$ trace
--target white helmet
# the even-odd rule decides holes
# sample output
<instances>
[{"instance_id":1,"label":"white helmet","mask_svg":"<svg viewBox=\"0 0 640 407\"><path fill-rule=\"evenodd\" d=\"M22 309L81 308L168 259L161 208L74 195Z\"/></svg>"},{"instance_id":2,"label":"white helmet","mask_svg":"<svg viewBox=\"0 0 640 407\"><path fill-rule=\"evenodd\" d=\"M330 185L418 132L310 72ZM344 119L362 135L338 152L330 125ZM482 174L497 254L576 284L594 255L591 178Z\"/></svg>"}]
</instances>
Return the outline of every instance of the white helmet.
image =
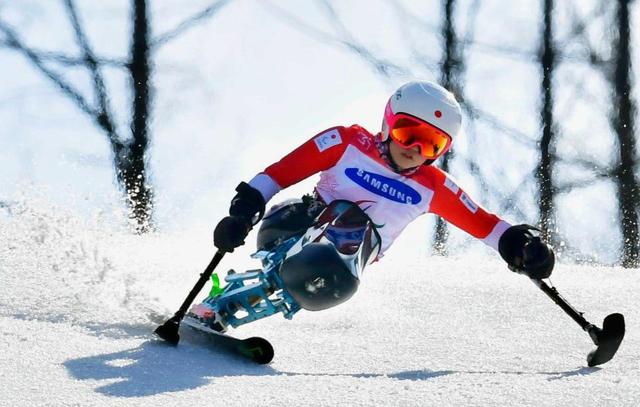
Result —
<instances>
[{"instance_id":1,"label":"white helmet","mask_svg":"<svg viewBox=\"0 0 640 407\"><path fill-rule=\"evenodd\" d=\"M409 115L428 123L446 134L453 140L460 132L462 117L461 109L453 94L438 84L430 82L409 82L401 87L392 95L387 103L383 120L381 137L384 142L389 136L390 125L394 122L396 115L401 113ZM447 148L438 155L444 154L451 144Z\"/></svg>"}]
</instances>

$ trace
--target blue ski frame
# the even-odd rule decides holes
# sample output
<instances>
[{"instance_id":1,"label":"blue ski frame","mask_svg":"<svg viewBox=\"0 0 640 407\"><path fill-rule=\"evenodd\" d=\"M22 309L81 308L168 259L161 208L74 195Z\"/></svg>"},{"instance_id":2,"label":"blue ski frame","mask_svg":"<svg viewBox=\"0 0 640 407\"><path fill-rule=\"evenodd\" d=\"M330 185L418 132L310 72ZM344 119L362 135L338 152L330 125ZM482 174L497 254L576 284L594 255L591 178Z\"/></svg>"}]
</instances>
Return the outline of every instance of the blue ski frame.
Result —
<instances>
[{"instance_id":1,"label":"blue ski frame","mask_svg":"<svg viewBox=\"0 0 640 407\"><path fill-rule=\"evenodd\" d=\"M293 237L283 242L273 251L258 251L250 257L262 260L263 268L239 273L228 274L225 278L227 284L219 295L211 296L203 301L221 316L223 325L237 327L281 312L288 320L302 308L284 288L283 283L279 275L280 266L290 248L294 246L301 237ZM243 311L247 314L242 316L235 315Z\"/></svg>"}]
</instances>

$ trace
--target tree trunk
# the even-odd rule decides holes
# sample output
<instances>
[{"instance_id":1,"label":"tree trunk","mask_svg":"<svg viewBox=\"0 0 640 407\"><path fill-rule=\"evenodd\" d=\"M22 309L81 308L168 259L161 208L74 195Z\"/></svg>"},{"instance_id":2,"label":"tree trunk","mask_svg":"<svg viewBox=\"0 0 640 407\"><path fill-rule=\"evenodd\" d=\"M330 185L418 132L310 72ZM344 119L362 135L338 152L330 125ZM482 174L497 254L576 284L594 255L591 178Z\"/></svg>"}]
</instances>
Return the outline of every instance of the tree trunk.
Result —
<instances>
[{"instance_id":1,"label":"tree trunk","mask_svg":"<svg viewBox=\"0 0 640 407\"><path fill-rule=\"evenodd\" d=\"M131 58L129 68L133 98L132 103L131 132L131 139L127 141L124 148L115 157L119 180L125 189L130 210L130 218L134 222L137 233L144 233L152 228L152 220L151 216L153 203L152 191L148 183L148 175L145 171L145 157L148 145L148 127L151 97L150 92L150 82L151 68L149 58L150 43L149 38L149 19L146 0L132 0L133 16L133 30L130 54Z\"/></svg>"},{"instance_id":2,"label":"tree trunk","mask_svg":"<svg viewBox=\"0 0 640 407\"><path fill-rule=\"evenodd\" d=\"M623 239L623 249L621 263L623 267L634 268L639 267L639 240L637 207L639 200L639 186L634 171L636 167L636 144L634 132L634 121L636 110L631 94L632 85L630 39L630 26L629 5L632 0L617 0L616 23L614 27L618 27L617 38L614 42L614 55L615 65L612 79L614 91L613 100L612 124L617 136L620 158L617 170L616 184L619 197L619 213Z\"/></svg>"},{"instance_id":3,"label":"tree trunk","mask_svg":"<svg viewBox=\"0 0 640 407\"><path fill-rule=\"evenodd\" d=\"M444 53L443 60L441 64L441 85L455 94L459 101L462 99L461 73L464 69L460 47L456 34L454 22L455 0L445 0L443 5L444 7L444 21L442 29L442 35L444 42ZM449 236L448 225L442 218L438 217L436 221L436 227L433 246L435 254L442 255L447 255L446 244ZM449 163L453 154L450 149L442 158L439 166L447 173L449 169Z\"/></svg>"},{"instance_id":4,"label":"tree trunk","mask_svg":"<svg viewBox=\"0 0 640 407\"><path fill-rule=\"evenodd\" d=\"M541 92L542 98L541 119L543 132L540 144L540 162L536 174L539 190L539 200L538 204L540 217L539 224L541 228L543 240L554 242L555 217L554 212L554 190L552 181L553 163L552 157L554 153L555 139L555 127L553 115L554 100L553 95L553 74L555 63L555 48L553 42L553 21L552 17L554 5L553 0L543 0L543 9L544 18L542 42L540 57L540 63L542 74Z\"/></svg>"}]
</instances>

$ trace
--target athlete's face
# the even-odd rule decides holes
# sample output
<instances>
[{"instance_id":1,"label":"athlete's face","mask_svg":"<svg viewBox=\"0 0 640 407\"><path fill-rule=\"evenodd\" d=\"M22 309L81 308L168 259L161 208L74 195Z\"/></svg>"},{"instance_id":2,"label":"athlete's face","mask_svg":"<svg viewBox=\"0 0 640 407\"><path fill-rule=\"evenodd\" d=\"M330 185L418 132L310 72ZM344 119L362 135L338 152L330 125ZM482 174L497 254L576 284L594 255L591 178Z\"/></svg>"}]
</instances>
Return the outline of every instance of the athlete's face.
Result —
<instances>
[{"instance_id":1,"label":"athlete's face","mask_svg":"<svg viewBox=\"0 0 640 407\"><path fill-rule=\"evenodd\" d=\"M424 157L420 154L419 146L415 146L411 148L405 148L396 143L395 141L391 140L390 142L389 151L392 158L396 165L402 169L406 169L416 167L423 164L428 160Z\"/></svg>"}]
</instances>

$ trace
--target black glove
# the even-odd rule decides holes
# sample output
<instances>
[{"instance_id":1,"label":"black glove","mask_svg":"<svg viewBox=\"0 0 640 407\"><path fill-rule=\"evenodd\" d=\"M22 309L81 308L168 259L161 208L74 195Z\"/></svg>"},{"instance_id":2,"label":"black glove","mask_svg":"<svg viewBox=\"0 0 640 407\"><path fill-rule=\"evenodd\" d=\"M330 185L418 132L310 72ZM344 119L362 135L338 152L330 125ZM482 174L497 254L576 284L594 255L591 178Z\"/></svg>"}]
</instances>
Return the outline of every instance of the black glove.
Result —
<instances>
[{"instance_id":1,"label":"black glove","mask_svg":"<svg viewBox=\"0 0 640 407\"><path fill-rule=\"evenodd\" d=\"M507 262L509 267L512 271L524 274L533 279L540 279L547 278L551 275L555 262L555 256L553 251L550 246L543 242L538 235L535 235L531 232L540 230L530 225L516 225L510 227L504 232L499 241L499 252L502 258Z\"/></svg>"},{"instance_id":2,"label":"black glove","mask_svg":"<svg viewBox=\"0 0 640 407\"><path fill-rule=\"evenodd\" d=\"M214 231L214 243L217 248L226 252L233 252L234 249L244 244L244 241L253 225L260 221L265 212L265 202L261 192L242 181L235 190L239 193L232 199L229 212L231 216L227 216L219 222Z\"/></svg>"},{"instance_id":3,"label":"black glove","mask_svg":"<svg viewBox=\"0 0 640 407\"><path fill-rule=\"evenodd\" d=\"M265 209L265 201L262 193L245 182L241 182L235 190L239 193L232 199L229 214L233 216L238 216L244 218L251 223L252 226L258 223L264 215Z\"/></svg>"},{"instance_id":4,"label":"black glove","mask_svg":"<svg viewBox=\"0 0 640 407\"><path fill-rule=\"evenodd\" d=\"M244 241L251 229L251 223L242 217L236 216L227 216L218 223L214 231L214 244L219 249L226 252L233 252L234 249L244 244Z\"/></svg>"}]
</instances>

